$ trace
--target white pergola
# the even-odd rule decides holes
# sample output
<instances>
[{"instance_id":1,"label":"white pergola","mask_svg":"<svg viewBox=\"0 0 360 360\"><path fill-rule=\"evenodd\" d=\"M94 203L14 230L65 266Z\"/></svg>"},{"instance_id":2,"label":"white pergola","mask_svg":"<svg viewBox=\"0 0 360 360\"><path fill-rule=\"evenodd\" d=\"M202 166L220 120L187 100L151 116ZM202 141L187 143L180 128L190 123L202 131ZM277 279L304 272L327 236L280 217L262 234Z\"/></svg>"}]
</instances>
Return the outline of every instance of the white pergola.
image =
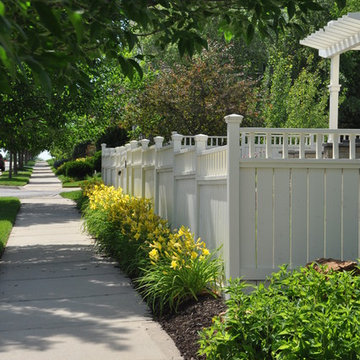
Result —
<instances>
[{"instance_id":1,"label":"white pergola","mask_svg":"<svg viewBox=\"0 0 360 360\"><path fill-rule=\"evenodd\" d=\"M317 31L300 41L300 44L317 49L319 52L319 56L331 59L330 78L330 83L329 87L330 93L329 129L338 129L338 98L341 85L339 83L339 72L340 54L350 50L360 50L360 12L355 12L353 13L349 13L334 21L330 21L324 28Z\"/></svg>"}]
</instances>

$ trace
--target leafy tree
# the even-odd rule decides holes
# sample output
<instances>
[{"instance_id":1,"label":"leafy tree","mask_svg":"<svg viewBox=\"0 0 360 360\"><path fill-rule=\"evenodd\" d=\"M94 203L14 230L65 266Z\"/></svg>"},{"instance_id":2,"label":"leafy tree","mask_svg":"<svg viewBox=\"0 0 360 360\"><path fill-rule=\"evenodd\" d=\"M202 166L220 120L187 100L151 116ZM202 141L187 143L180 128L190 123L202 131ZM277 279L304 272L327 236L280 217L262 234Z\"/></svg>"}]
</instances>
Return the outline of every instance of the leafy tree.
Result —
<instances>
[{"instance_id":1,"label":"leafy tree","mask_svg":"<svg viewBox=\"0 0 360 360\"><path fill-rule=\"evenodd\" d=\"M290 56L285 56L281 53L276 53L270 57L269 64L264 82L266 87L268 87L268 96L265 98L263 111L266 125L269 127L284 127L288 117L287 104L287 98L291 87L292 79L292 60Z\"/></svg>"},{"instance_id":2,"label":"leafy tree","mask_svg":"<svg viewBox=\"0 0 360 360\"><path fill-rule=\"evenodd\" d=\"M229 52L217 52L215 43L211 51L205 52L186 65L178 65L171 68L165 66L153 82L149 83L142 92L129 103L126 109L126 120L129 127L138 126L141 134L149 138L160 134L169 138L172 130L188 135L203 133L211 135L218 135L227 133L223 117L230 113L239 113L244 114L247 125L259 125L261 121L255 107L257 102L255 89L256 81L243 75L240 68L235 67Z\"/></svg>"},{"instance_id":3,"label":"leafy tree","mask_svg":"<svg viewBox=\"0 0 360 360\"><path fill-rule=\"evenodd\" d=\"M267 126L272 127L308 128L317 127L327 127L328 119L328 115L327 111L329 95L328 90L321 73L325 61L314 61L314 56L312 55L308 58L305 66L301 69L299 75L293 68L293 60L292 56L276 52L270 59L273 67L268 69L268 73L264 80L264 84L268 87L268 92L264 99L264 108L263 112L265 120Z\"/></svg>"},{"instance_id":4,"label":"leafy tree","mask_svg":"<svg viewBox=\"0 0 360 360\"><path fill-rule=\"evenodd\" d=\"M294 83L291 87L286 100L287 119L284 127L293 128L301 127L299 128L326 128L328 125L328 115L327 108L329 97L328 89L327 88L322 81L319 75L319 71L311 72L306 68L304 68L297 79L295 79Z\"/></svg>"}]
</instances>

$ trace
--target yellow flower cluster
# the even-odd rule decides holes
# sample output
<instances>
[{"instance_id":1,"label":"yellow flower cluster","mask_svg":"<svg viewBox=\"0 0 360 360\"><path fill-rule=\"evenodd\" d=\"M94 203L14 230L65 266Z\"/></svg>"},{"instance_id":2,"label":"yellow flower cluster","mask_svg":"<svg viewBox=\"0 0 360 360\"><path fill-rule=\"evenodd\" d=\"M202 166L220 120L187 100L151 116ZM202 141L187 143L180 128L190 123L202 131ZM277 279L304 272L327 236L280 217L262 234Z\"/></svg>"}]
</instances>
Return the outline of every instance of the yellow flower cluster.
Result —
<instances>
[{"instance_id":1,"label":"yellow flower cluster","mask_svg":"<svg viewBox=\"0 0 360 360\"><path fill-rule=\"evenodd\" d=\"M89 209L95 210L105 211L109 221L115 223L123 235L127 236L131 240L141 241L144 250L148 252L151 263L154 265L161 260L167 262L172 269L180 269L183 267L190 267L194 261L202 261L211 255L205 244L200 238L196 240L188 228L183 226L177 231L171 232L167 222L154 213L150 200L133 197L123 193L121 188L116 189L112 186L106 186L101 183L88 183L83 188L84 195L89 198Z\"/></svg>"},{"instance_id":2,"label":"yellow flower cluster","mask_svg":"<svg viewBox=\"0 0 360 360\"><path fill-rule=\"evenodd\" d=\"M77 158L76 161L79 162L85 162L87 159L83 157L84 158Z\"/></svg>"},{"instance_id":3,"label":"yellow flower cluster","mask_svg":"<svg viewBox=\"0 0 360 360\"><path fill-rule=\"evenodd\" d=\"M123 234L132 239L138 240L140 239L149 244L157 238L165 238L170 235L170 231L168 227L167 222L154 213L150 200L142 199L134 197L124 194L121 188L116 189L112 186L106 186L103 184L91 184L83 189L84 195L89 198L89 206L91 210L101 210L106 212L109 221L116 223Z\"/></svg>"},{"instance_id":4,"label":"yellow flower cluster","mask_svg":"<svg viewBox=\"0 0 360 360\"><path fill-rule=\"evenodd\" d=\"M203 261L207 256L211 255L205 244L199 237L196 241L194 236L187 227L182 226L177 232L171 233L167 239L162 238L160 237L149 246L153 249L149 253L150 259L155 266L156 262L162 259L169 262L171 268L175 269L190 265L193 261L198 260Z\"/></svg>"}]
</instances>

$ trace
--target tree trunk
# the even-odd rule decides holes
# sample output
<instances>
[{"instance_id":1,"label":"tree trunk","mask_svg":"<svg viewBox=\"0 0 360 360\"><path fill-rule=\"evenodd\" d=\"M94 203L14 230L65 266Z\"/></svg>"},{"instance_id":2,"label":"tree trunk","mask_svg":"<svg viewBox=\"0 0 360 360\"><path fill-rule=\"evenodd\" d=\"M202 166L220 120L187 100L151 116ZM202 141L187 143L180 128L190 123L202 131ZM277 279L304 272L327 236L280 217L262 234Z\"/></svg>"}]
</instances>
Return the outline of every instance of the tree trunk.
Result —
<instances>
[{"instance_id":1,"label":"tree trunk","mask_svg":"<svg viewBox=\"0 0 360 360\"><path fill-rule=\"evenodd\" d=\"M10 150L9 153L9 179L11 179L12 178L13 168L12 164L13 156L12 152Z\"/></svg>"},{"instance_id":2,"label":"tree trunk","mask_svg":"<svg viewBox=\"0 0 360 360\"><path fill-rule=\"evenodd\" d=\"M14 170L14 175L17 175L18 173L18 169L17 156L17 152L14 152L13 154Z\"/></svg>"},{"instance_id":3,"label":"tree trunk","mask_svg":"<svg viewBox=\"0 0 360 360\"><path fill-rule=\"evenodd\" d=\"M24 152L22 151L18 153L19 155L19 168L22 169L24 168Z\"/></svg>"}]
</instances>

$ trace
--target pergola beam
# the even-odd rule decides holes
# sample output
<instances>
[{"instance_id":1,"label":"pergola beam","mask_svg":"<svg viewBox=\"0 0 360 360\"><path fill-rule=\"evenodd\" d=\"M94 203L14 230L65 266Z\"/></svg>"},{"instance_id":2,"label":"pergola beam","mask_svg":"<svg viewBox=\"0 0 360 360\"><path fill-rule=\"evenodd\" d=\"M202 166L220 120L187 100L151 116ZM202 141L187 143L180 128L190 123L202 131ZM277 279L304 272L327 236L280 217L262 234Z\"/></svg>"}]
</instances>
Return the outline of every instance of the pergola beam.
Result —
<instances>
[{"instance_id":1,"label":"pergola beam","mask_svg":"<svg viewBox=\"0 0 360 360\"><path fill-rule=\"evenodd\" d=\"M321 57L328 58L347 51L359 45L360 45L360 32L348 38L346 38L339 42L332 45L325 49L319 49L319 54Z\"/></svg>"}]
</instances>

